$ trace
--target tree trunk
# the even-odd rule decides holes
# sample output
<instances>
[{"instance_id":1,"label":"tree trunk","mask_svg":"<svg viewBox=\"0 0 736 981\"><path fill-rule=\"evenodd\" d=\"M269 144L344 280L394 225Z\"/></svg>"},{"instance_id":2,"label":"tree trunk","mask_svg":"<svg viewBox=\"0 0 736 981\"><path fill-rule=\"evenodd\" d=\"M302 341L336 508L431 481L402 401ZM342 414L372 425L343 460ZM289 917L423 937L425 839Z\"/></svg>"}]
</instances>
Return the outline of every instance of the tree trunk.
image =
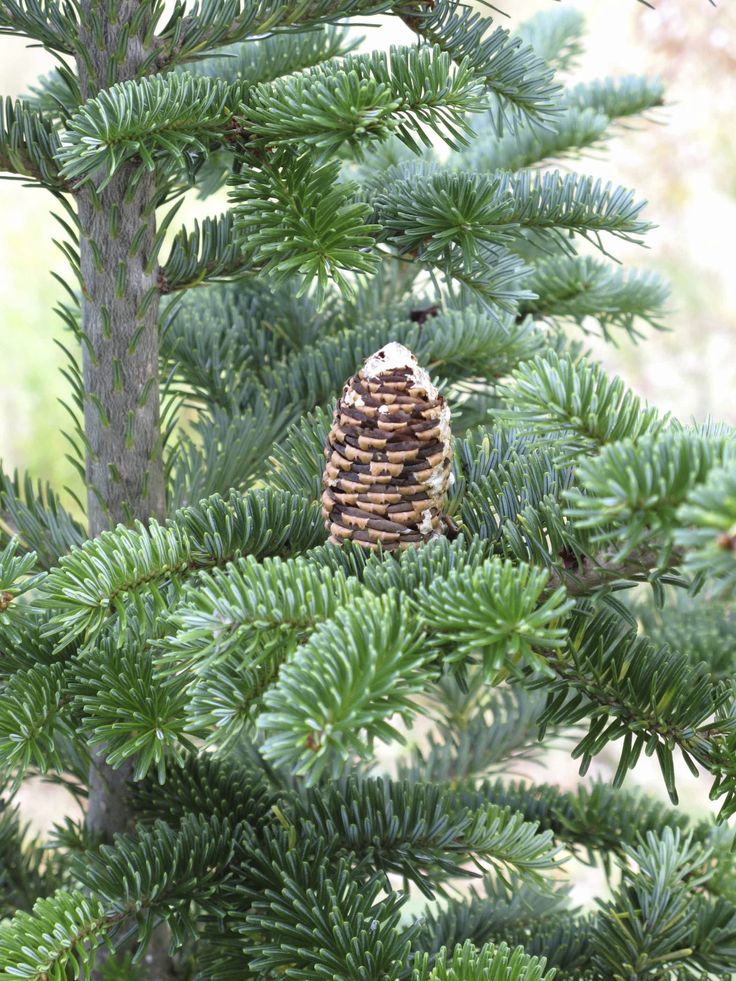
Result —
<instances>
[{"instance_id":1,"label":"tree trunk","mask_svg":"<svg viewBox=\"0 0 736 981\"><path fill-rule=\"evenodd\" d=\"M87 444L86 472L89 533L92 538L116 524L165 516L165 492L160 429L158 302L155 255L155 176L148 173L136 176L136 163L125 164L101 192L89 182L77 192L80 239L80 262L83 291L82 301L84 421ZM130 29L141 0L118 0L113 21L109 4L103 0L81 0L81 28L86 57L77 62L82 97L93 97L101 88L135 78L149 53L144 46L145 18L136 31ZM87 828L108 843L116 833L130 831L133 823L126 790L133 764L114 770L104 763L104 752L94 754L90 773ZM171 977L165 934L157 930L146 957L146 975L155 980Z\"/></svg>"},{"instance_id":2,"label":"tree trunk","mask_svg":"<svg viewBox=\"0 0 736 981\"><path fill-rule=\"evenodd\" d=\"M89 534L95 536L115 523L163 516L165 506L159 420L158 348L158 294L155 287L155 262L151 262L155 235L155 189L152 176L147 174L134 183L133 167L123 167L99 195L92 187L81 191L77 202L82 235L80 246L81 273L85 291L82 306L82 328L84 333L83 370L85 393L85 429L88 445L86 472L88 491Z\"/></svg>"},{"instance_id":3,"label":"tree trunk","mask_svg":"<svg viewBox=\"0 0 736 981\"><path fill-rule=\"evenodd\" d=\"M163 466L161 453L158 364L158 298L154 250L156 189L154 174L139 172L135 161L122 166L102 192L88 182L77 194L80 229L80 262L84 294L82 303L83 367L85 394L85 430L88 443L86 468L90 535L95 536L115 523L163 516L165 507ZM87 57L77 63L83 98L90 98L101 88L136 77L149 54L142 40L148 24L141 23L138 34L130 33L123 53L119 50L139 6L139 0L118 0L114 22L109 19L108 4L99 0L82 0L82 39ZM89 25L102 23L99 36Z\"/></svg>"}]
</instances>

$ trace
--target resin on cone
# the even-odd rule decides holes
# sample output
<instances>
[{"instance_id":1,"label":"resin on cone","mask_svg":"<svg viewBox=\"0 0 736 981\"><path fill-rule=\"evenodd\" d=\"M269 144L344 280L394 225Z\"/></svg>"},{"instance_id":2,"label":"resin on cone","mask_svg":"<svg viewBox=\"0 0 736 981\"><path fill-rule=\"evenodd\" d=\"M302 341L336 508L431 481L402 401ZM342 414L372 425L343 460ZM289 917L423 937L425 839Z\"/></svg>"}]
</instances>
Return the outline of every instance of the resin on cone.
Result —
<instances>
[{"instance_id":1,"label":"resin on cone","mask_svg":"<svg viewBox=\"0 0 736 981\"><path fill-rule=\"evenodd\" d=\"M445 533L443 514L451 473L450 410L425 370L419 366L413 354L401 344L390 343L366 360L361 370L347 381L337 405L325 453L327 461L323 476L322 512L333 544L352 540L366 548L392 550L415 546Z\"/></svg>"}]
</instances>

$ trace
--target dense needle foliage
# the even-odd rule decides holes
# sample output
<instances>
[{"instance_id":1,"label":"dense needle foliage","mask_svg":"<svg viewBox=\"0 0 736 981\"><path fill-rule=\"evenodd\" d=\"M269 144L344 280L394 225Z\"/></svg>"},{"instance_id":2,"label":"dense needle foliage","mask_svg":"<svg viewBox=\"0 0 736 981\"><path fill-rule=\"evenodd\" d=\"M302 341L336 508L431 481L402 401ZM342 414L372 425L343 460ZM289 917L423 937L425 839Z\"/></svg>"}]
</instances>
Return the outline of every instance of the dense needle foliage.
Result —
<instances>
[{"instance_id":1,"label":"dense needle foliage","mask_svg":"<svg viewBox=\"0 0 736 981\"><path fill-rule=\"evenodd\" d=\"M27 97L0 107L0 168L55 195L74 281L59 309L67 330L72 446L90 506L107 516L107 531L66 508L64 495L25 474L0 474L0 979L59 981L100 970L108 980L165 975L144 956L165 942L178 977L396 981L616 981L730 978L736 966L736 874L730 818L736 811L736 717L732 600L736 579L736 439L728 426L683 423L650 406L584 354L587 330L615 341L655 337L666 316L667 287L656 275L614 263L616 240L642 242L650 225L638 194L571 169L570 162L664 104L660 83L640 76L575 83L583 18L563 5L509 30L456 0L177 0L0 0L0 32L24 36L57 54L60 66ZM441 387L453 411L454 478L448 508L459 533L396 556L327 544L319 507L323 448L336 395L363 359L391 340L408 346ZM125 811L123 825L59 820L48 840L31 840L13 798L26 779L43 775L98 811L116 772L127 778L108 803ZM540 737L566 746L584 771L604 749L618 764L611 782L585 782L577 792L517 778L514 762L539 752ZM137 412L155 405L156 432L143 481L165 478L165 505L146 512L147 487L113 507L107 488L126 485L125 461L98 449L116 430L131 451L138 443ZM681 759L708 782L722 821L694 823L677 806L676 761ZM611 894L587 911L571 903L565 874L571 856L604 868ZM402 20L413 42L372 55L356 47L355 24L371 36L377 12ZM127 415L114 409L153 312L155 356ZM185 191L211 195L227 187L229 210L177 232L176 215ZM642 755L656 757L672 807L625 786ZM128 329L126 348L108 367L100 352ZM135 294L132 320L115 311ZM108 259L127 234L123 261Z\"/></svg>"}]
</instances>

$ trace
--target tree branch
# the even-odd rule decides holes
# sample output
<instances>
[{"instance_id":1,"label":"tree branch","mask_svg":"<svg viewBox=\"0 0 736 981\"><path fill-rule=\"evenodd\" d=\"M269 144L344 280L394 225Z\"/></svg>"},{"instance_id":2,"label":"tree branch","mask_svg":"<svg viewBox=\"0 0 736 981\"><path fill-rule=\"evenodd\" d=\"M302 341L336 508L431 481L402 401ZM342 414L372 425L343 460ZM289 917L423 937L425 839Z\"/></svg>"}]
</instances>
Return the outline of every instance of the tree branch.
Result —
<instances>
[{"instance_id":1,"label":"tree branch","mask_svg":"<svg viewBox=\"0 0 736 981\"><path fill-rule=\"evenodd\" d=\"M552 572L546 588L550 593L563 584L569 596L580 597L588 595L604 587L627 581L636 582L646 581L654 569L673 570L679 566L682 556L680 552L675 550L671 551L665 564L661 565L661 552L648 546L642 546L634 550L625 560L618 560L607 552L601 552L593 559L583 557L580 563L573 557L569 557L570 565Z\"/></svg>"}]
</instances>

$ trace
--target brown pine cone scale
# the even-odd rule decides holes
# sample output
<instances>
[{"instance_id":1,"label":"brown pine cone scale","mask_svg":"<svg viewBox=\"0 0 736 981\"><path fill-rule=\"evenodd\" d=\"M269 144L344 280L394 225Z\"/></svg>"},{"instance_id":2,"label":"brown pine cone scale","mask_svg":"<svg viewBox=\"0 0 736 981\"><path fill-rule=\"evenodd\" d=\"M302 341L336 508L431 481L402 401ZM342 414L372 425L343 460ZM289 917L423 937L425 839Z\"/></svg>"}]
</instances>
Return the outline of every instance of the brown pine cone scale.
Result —
<instances>
[{"instance_id":1,"label":"brown pine cone scale","mask_svg":"<svg viewBox=\"0 0 736 981\"><path fill-rule=\"evenodd\" d=\"M323 475L322 513L333 544L351 540L366 548L392 550L415 546L445 533L443 513L451 472L450 411L429 377L406 347L391 342L367 360L359 372L347 381L336 408L325 454L327 461Z\"/></svg>"}]
</instances>

